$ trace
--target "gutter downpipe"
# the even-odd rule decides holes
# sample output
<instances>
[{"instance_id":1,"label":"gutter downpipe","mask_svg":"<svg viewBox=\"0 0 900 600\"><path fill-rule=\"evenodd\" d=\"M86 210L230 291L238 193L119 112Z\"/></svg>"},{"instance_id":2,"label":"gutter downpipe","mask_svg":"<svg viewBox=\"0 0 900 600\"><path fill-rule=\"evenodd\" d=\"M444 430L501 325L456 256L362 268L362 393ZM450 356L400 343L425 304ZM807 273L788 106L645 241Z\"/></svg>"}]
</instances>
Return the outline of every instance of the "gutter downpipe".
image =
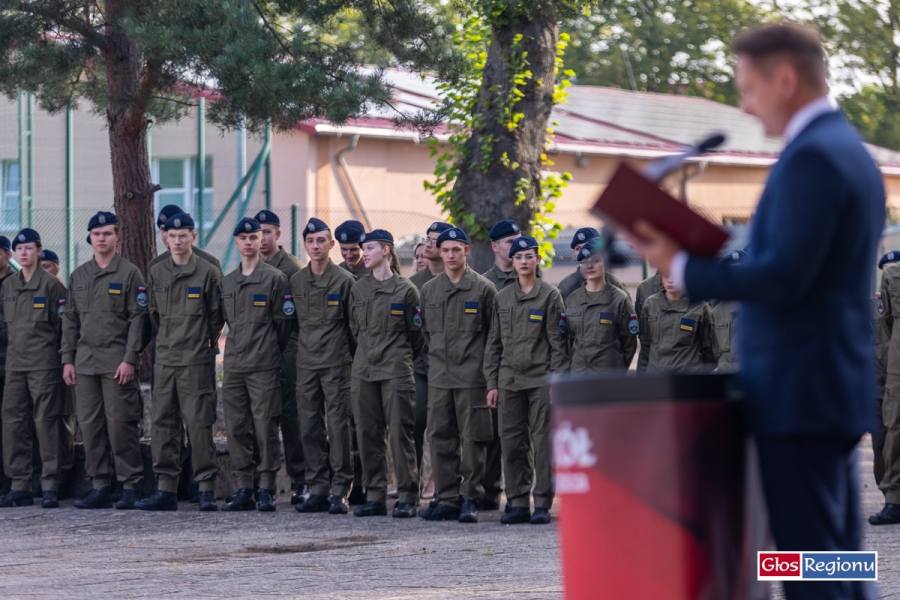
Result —
<instances>
[{"instance_id":1,"label":"gutter downpipe","mask_svg":"<svg viewBox=\"0 0 900 600\"><path fill-rule=\"evenodd\" d=\"M350 175L348 166L344 158L344 154L355 150L359 139L359 134L354 134L349 145L336 153L335 157L346 184L353 209L360 218L367 231L372 231L371 221L362 203L359 193Z\"/></svg>"}]
</instances>

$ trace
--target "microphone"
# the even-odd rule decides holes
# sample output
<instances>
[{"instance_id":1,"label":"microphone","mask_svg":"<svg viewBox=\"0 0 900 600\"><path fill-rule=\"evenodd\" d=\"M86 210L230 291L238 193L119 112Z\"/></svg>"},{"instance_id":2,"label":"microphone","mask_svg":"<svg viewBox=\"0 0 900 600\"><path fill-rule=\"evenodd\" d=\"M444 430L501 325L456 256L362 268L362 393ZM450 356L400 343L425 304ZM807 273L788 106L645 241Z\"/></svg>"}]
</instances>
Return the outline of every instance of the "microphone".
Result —
<instances>
[{"instance_id":1,"label":"microphone","mask_svg":"<svg viewBox=\"0 0 900 600\"><path fill-rule=\"evenodd\" d=\"M705 140L694 145L679 154L662 158L654 161L645 167L643 174L646 178L656 183L660 181L668 175L679 168L689 159L695 157L721 145L726 139L725 135L721 134L714 134Z\"/></svg>"}]
</instances>

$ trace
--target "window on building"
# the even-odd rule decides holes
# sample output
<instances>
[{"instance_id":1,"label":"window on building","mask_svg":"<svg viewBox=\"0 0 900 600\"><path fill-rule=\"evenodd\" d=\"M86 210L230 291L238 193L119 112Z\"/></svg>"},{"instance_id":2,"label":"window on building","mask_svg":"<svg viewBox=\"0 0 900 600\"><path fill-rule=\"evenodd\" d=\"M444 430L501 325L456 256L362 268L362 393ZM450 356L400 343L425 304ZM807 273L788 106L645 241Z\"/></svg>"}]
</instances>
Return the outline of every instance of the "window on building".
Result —
<instances>
[{"instance_id":1,"label":"window on building","mask_svg":"<svg viewBox=\"0 0 900 600\"><path fill-rule=\"evenodd\" d=\"M162 207L169 204L176 204L198 219L198 195L196 165L196 157L183 157L181 158L158 158L152 160L152 177L163 189L155 193L156 213ZM213 210L212 157L207 157L205 161L205 183L203 193L203 221L205 227L212 227Z\"/></svg>"},{"instance_id":2,"label":"window on building","mask_svg":"<svg viewBox=\"0 0 900 600\"><path fill-rule=\"evenodd\" d=\"M0 229L9 231L21 228L20 217L21 185L19 162L14 161L0 161Z\"/></svg>"}]
</instances>

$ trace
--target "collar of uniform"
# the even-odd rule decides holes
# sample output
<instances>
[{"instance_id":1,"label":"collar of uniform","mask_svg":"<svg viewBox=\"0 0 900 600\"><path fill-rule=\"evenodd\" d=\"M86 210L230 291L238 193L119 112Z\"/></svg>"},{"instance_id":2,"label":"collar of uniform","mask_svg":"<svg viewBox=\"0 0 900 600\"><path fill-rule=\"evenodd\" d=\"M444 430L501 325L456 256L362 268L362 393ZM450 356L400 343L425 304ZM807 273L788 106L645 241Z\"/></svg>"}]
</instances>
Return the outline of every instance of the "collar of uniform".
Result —
<instances>
[{"instance_id":1,"label":"collar of uniform","mask_svg":"<svg viewBox=\"0 0 900 600\"><path fill-rule=\"evenodd\" d=\"M532 299L537 297L540 292L541 287L546 284L541 278L537 278L534 285L530 291L526 294L522 292L520 286L516 285L516 294L519 301Z\"/></svg>"},{"instance_id":2,"label":"collar of uniform","mask_svg":"<svg viewBox=\"0 0 900 600\"><path fill-rule=\"evenodd\" d=\"M492 267L499 280L512 279L517 279L517 274L515 270L508 273L499 268L495 263Z\"/></svg>"},{"instance_id":3,"label":"collar of uniform","mask_svg":"<svg viewBox=\"0 0 900 600\"><path fill-rule=\"evenodd\" d=\"M441 278L444 291L449 294L456 290L469 291L476 279L476 273L468 266L457 284L451 282L446 274L446 272L439 275L437 277Z\"/></svg>"},{"instance_id":4,"label":"collar of uniform","mask_svg":"<svg viewBox=\"0 0 900 600\"><path fill-rule=\"evenodd\" d=\"M97 276L108 273L112 273L116 271L121 261L121 255L115 254L109 264L104 268L100 268L92 257L89 262L92 268L94 276Z\"/></svg>"},{"instance_id":5,"label":"collar of uniform","mask_svg":"<svg viewBox=\"0 0 900 600\"><path fill-rule=\"evenodd\" d=\"M38 289L41 280L45 275L49 276L39 264L38 267L34 274L28 282L25 282L21 270L18 274L19 282L20 280L22 290L34 290Z\"/></svg>"},{"instance_id":6,"label":"collar of uniform","mask_svg":"<svg viewBox=\"0 0 900 600\"><path fill-rule=\"evenodd\" d=\"M393 273L392 277L386 280L382 281L377 280L374 276L371 276L373 290L377 293L391 293L395 290L399 280L399 276Z\"/></svg>"},{"instance_id":7,"label":"collar of uniform","mask_svg":"<svg viewBox=\"0 0 900 600\"><path fill-rule=\"evenodd\" d=\"M278 268L286 253L283 248L280 244L278 247L279 249L271 261L262 260L271 266Z\"/></svg>"},{"instance_id":8,"label":"collar of uniform","mask_svg":"<svg viewBox=\"0 0 900 600\"><path fill-rule=\"evenodd\" d=\"M166 264L173 273L175 278L185 277L193 274L200 259L193 251L187 264L182 269L178 269L170 255L169 260L166 261Z\"/></svg>"},{"instance_id":9,"label":"collar of uniform","mask_svg":"<svg viewBox=\"0 0 900 600\"><path fill-rule=\"evenodd\" d=\"M250 274L246 276L242 274L240 264L239 262L236 270L237 276L236 280L238 284L253 283L258 283L261 279L261 271L269 265L260 257L260 259L256 266Z\"/></svg>"},{"instance_id":10,"label":"collar of uniform","mask_svg":"<svg viewBox=\"0 0 900 600\"><path fill-rule=\"evenodd\" d=\"M327 287L331 280L335 269L342 268L332 262L330 258L329 259L325 269L321 275L317 275L312 271L310 263L308 264L300 271L309 281L311 285L318 287Z\"/></svg>"},{"instance_id":11,"label":"collar of uniform","mask_svg":"<svg viewBox=\"0 0 900 600\"><path fill-rule=\"evenodd\" d=\"M662 297L664 301L663 308L664 311L681 312L687 312L691 305L690 299L686 296L685 296L674 302L670 301L663 292Z\"/></svg>"},{"instance_id":12,"label":"collar of uniform","mask_svg":"<svg viewBox=\"0 0 900 600\"><path fill-rule=\"evenodd\" d=\"M611 301L613 293L612 290L614 286L608 282L605 284L603 289L598 293L591 292L586 289L586 279L581 288L584 291L587 298L586 305L607 304Z\"/></svg>"}]
</instances>

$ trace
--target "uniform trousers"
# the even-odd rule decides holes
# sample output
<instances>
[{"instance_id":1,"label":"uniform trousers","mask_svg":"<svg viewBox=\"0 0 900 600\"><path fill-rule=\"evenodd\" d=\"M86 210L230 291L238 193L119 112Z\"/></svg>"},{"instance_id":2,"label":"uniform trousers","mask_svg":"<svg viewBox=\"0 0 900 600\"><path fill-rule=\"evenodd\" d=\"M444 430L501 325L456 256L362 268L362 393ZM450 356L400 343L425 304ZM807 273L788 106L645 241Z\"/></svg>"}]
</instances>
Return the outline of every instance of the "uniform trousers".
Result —
<instances>
[{"instance_id":1,"label":"uniform trousers","mask_svg":"<svg viewBox=\"0 0 900 600\"><path fill-rule=\"evenodd\" d=\"M885 390L882 406L882 421L885 429L882 443L883 475L878 485L885 497L886 503L900 504L900 375L888 373L886 377ZM876 442L873 435L873 450Z\"/></svg>"},{"instance_id":2,"label":"uniform trousers","mask_svg":"<svg viewBox=\"0 0 900 600\"><path fill-rule=\"evenodd\" d=\"M400 502L417 504L419 497L417 463L414 438L416 391L412 375L405 377L369 382L355 377L351 378L351 404L357 430L358 444L362 466L363 485L366 489L368 501L386 503L387 482L386 447L385 441L388 429Z\"/></svg>"},{"instance_id":3,"label":"uniform trousers","mask_svg":"<svg viewBox=\"0 0 900 600\"><path fill-rule=\"evenodd\" d=\"M275 490L276 476L281 464L280 445L278 431L282 406L280 368L238 374L226 369L223 384L223 400L230 457L238 488L252 488L254 483L254 471L259 470L259 488ZM259 451L259 465L254 459L254 440Z\"/></svg>"},{"instance_id":4,"label":"uniform trousers","mask_svg":"<svg viewBox=\"0 0 900 600\"><path fill-rule=\"evenodd\" d=\"M484 485L485 491L484 497L495 502L499 502L503 489L502 466L502 451L499 430L499 413L498 409L490 409L492 420L493 437L487 444L486 450L485 471Z\"/></svg>"},{"instance_id":5,"label":"uniform trousers","mask_svg":"<svg viewBox=\"0 0 900 600\"><path fill-rule=\"evenodd\" d=\"M297 390L297 342L293 342L282 355L281 387L282 407L280 424L284 454L286 472L291 479L292 485L307 483L306 469L298 409Z\"/></svg>"},{"instance_id":6,"label":"uniform trousers","mask_svg":"<svg viewBox=\"0 0 900 600\"><path fill-rule=\"evenodd\" d=\"M213 491L218 465L212 433L212 427L216 419L216 396L209 373L209 363L186 366L171 366L156 364L154 368L151 447L154 465L154 472L158 477L158 490L177 494L179 477L182 471L181 460L183 434L185 426L191 443L191 463L194 479L198 484L200 491Z\"/></svg>"},{"instance_id":7,"label":"uniform trousers","mask_svg":"<svg viewBox=\"0 0 900 600\"><path fill-rule=\"evenodd\" d=\"M505 479L506 494L513 507L530 507L530 498L533 486L534 503L536 508L550 509L553 501L553 493L551 475L551 460L549 436L550 424L549 390L545 386L516 391L499 388L499 424Z\"/></svg>"},{"instance_id":8,"label":"uniform trousers","mask_svg":"<svg viewBox=\"0 0 900 600\"><path fill-rule=\"evenodd\" d=\"M311 494L348 498L354 478L350 421L350 364L319 369L298 368L296 392L308 484Z\"/></svg>"}]
</instances>

